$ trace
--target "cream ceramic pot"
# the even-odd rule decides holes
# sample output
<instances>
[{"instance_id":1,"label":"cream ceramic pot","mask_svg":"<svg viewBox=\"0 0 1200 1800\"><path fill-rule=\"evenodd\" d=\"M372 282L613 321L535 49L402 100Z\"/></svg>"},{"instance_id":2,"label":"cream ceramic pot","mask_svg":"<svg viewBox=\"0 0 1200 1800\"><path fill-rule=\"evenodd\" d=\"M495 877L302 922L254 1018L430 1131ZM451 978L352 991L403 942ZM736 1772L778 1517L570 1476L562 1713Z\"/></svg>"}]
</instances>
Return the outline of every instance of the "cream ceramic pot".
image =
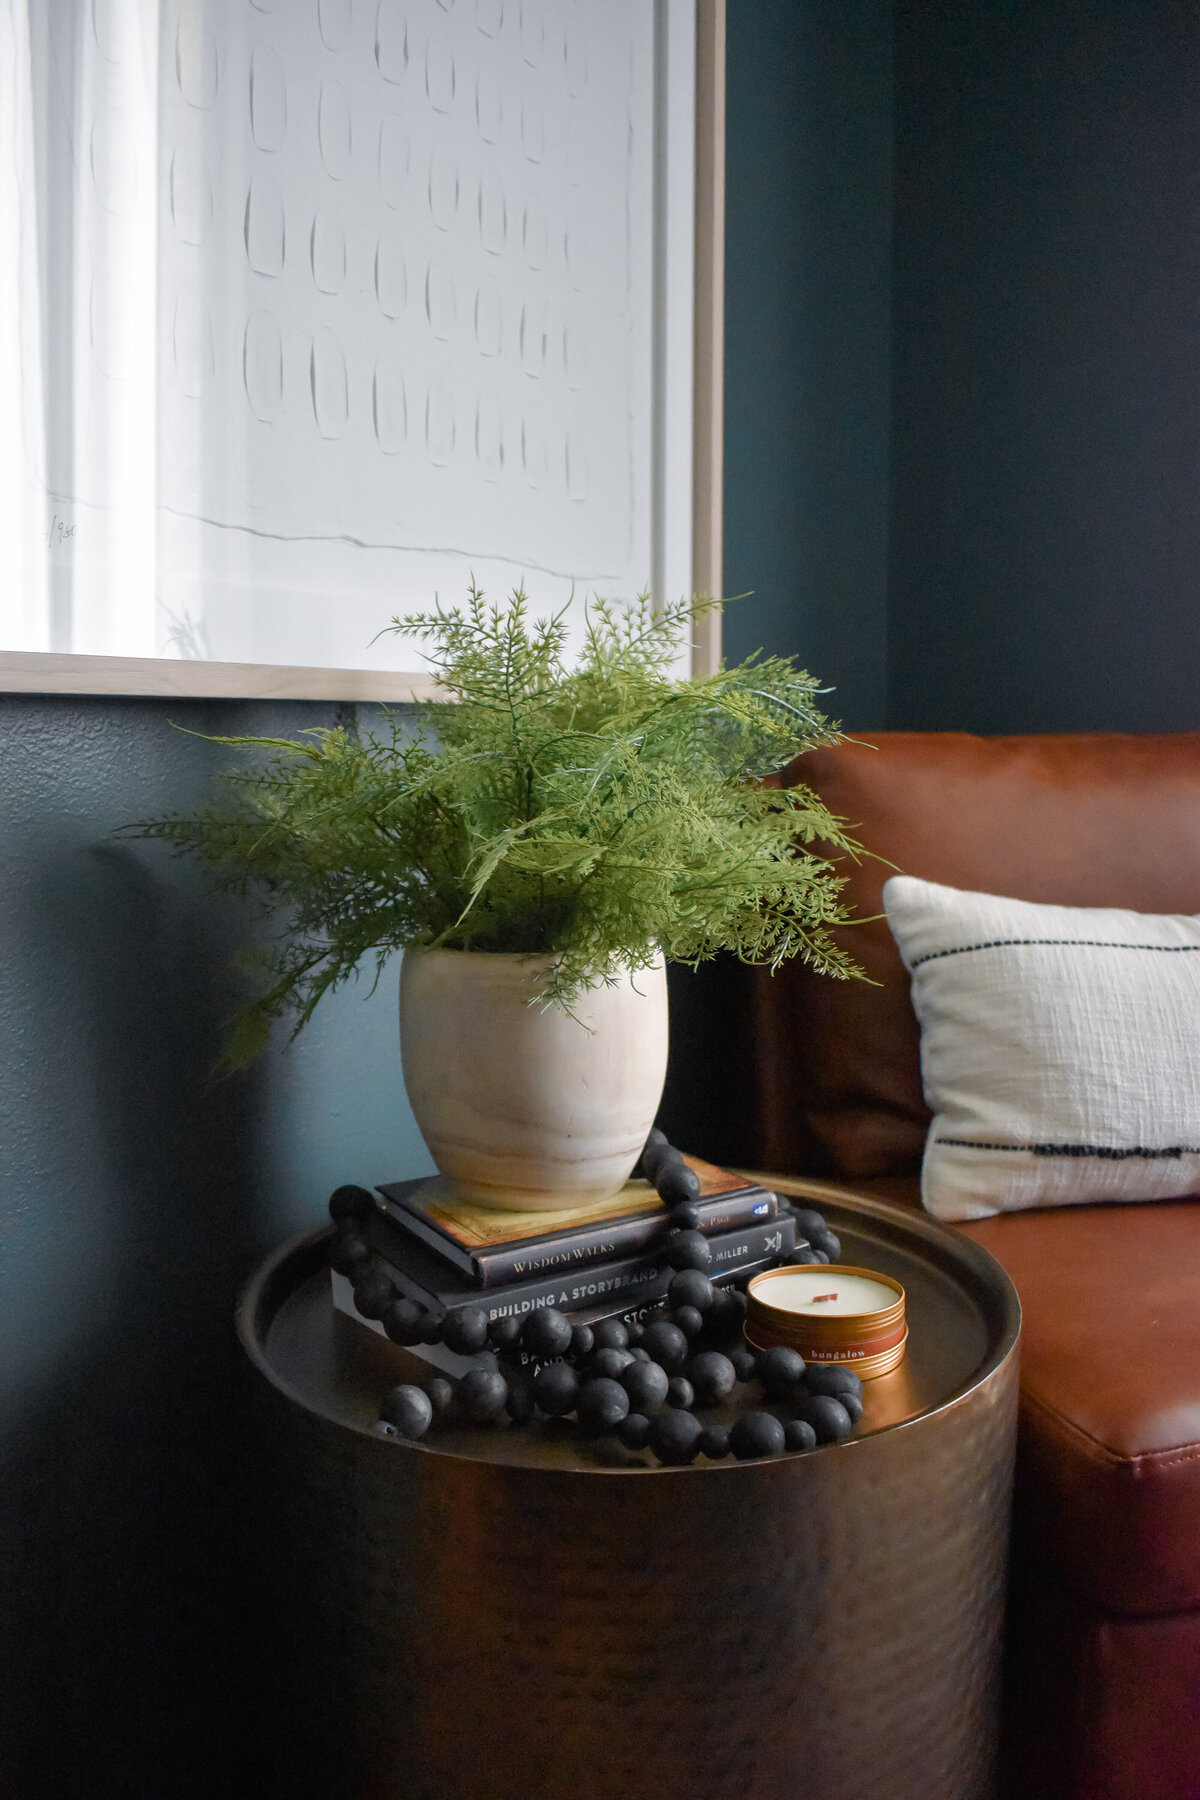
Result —
<instances>
[{"instance_id":1,"label":"cream ceramic pot","mask_svg":"<svg viewBox=\"0 0 1200 1800\"><path fill-rule=\"evenodd\" d=\"M666 978L663 964L582 993L571 1014L530 1001L548 958L411 948L404 954L400 984L401 1053L405 1086L416 1121L436 1166L468 1200L508 1210L548 1210L610 1197L626 1182L656 1116L665 1079L668 1039Z\"/></svg>"}]
</instances>

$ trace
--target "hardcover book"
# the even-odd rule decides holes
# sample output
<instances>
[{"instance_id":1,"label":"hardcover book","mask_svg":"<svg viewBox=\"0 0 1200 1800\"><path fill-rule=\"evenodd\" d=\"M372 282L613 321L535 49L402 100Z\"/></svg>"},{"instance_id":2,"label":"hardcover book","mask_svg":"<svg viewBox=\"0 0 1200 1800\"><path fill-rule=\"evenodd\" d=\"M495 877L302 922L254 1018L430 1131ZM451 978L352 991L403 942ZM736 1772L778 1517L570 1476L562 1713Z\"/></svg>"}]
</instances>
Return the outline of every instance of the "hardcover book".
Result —
<instances>
[{"instance_id":1,"label":"hardcover book","mask_svg":"<svg viewBox=\"0 0 1200 1800\"><path fill-rule=\"evenodd\" d=\"M451 1185L440 1177L379 1185L377 1206L386 1217L413 1235L483 1289L523 1280L546 1271L566 1271L648 1249L670 1229L666 1211L649 1183L643 1180L630 1181L617 1195L601 1203L553 1212L508 1213L454 1200ZM744 1181L698 1159L684 1157L700 1179L700 1229L712 1235L776 1217L779 1208L776 1196L757 1184Z\"/></svg>"},{"instance_id":2,"label":"hardcover book","mask_svg":"<svg viewBox=\"0 0 1200 1800\"><path fill-rule=\"evenodd\" d=\"M497 1288L482 1290L380 1212L364 1220L364 1235L398 1290L432 1311L454 1311L466 1306L481 1306L490 1321L503 1316L523 1315L539 1307L552 1306L574 1315L599 1303L618 1301L626 1305L662 1299L674 1272L661 1250L646 1249L577 1270L545 1270ZM791 1216L778 1215L709 1237L712 1261L707 1273L718 1279L793 1253L797 1230Z\"/></svg>"},{"instance_id":3,"label":"hardcover book","mask_svg":"<svg viewBox=\"0 0 1200 1800\"><path fill-rule=\"evenodd\" d=\"M594 1324L605 1318L640 1321L663 1300L674 1271L657 1258L641 1258L650 1265L649 1278L632 1284L603 1282L604 1293L580 1292L578 1304L565 1305L569 1289L560 1281L554 1296L537 1299L536 1305L561 1304L575 1324ZM726 1281L768 1268L781 1254L791 1254L797 1237L792 1219L782 1217L765 1225L755 1225L749 1233L721 1234L738 1242L724 1247L711 1272L719 1280ZM527 1283L517 1289L509 1288L484 1296L477 1289L459 1290L458 1304L483 1305L490 1318L517 1310L533 1310ZM477 1358L461 1356L440 1344L410 1346L407 1351L449 1374L460 1376L479 1364ZM359 1315L354 1303L352 1282L344 1276L331 1270L334 1307L386 1339L383 1323ZM380 1258L388 1273L410 1296L431 1307L439 1304L436 1296L422 1289L386 1258ZM541 1364L521 1348L498 1359L501 1367L534 1369ZM745 1261L735 1257L736 1246L745 1253ZM581 1282L574 1284L589 1290L595 1283Z\"/></svg>"}]
</instances>

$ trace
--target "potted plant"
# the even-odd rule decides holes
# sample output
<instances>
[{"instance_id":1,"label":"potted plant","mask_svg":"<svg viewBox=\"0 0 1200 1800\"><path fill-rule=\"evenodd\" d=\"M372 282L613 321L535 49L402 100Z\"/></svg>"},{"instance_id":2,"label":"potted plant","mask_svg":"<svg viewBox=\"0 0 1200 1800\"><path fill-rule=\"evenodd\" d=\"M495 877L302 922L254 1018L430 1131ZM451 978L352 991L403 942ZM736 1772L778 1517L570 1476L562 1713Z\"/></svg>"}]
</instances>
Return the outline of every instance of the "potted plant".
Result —
<instances>
[{"instance_id":1,"label":"potted plant","mask_svg":"<svg viewBox=\"0 0 1200 1800\"><path fill-rule=\"evenodd\" d=\"M397 618L391 628L419 638L446 698L387 715L380 735L321 729L293 741L246 737L217 740L261 757L232 771L209 810L135 828L200 857L226 887L257 894L278 927L268 986L234 1023L226 1061L241 1065L262 1048L273 1020L292 1011L299 1031L326 992L401 949L401 1042L405 1083L416 1120L437 1165L467 1198L526 1210L609 1196L627 1179L656 1114L666 1073L666 958L694 964L721 951L774 966L797 953L833 976L856 972L828 929L843 919L834 867L809 845L853 846L828 811L806 789L765 787L760 779L802 749L840 736L815 707L815 682L783 659L758 657L700 680L674 680L670 670L701 603L655 612L646 598L625 610L595 600L587 606L582 654L569 664L563 615L532 623L523 591L495 607L473 586L464 608Z\"/></svg>"}]
</instances>

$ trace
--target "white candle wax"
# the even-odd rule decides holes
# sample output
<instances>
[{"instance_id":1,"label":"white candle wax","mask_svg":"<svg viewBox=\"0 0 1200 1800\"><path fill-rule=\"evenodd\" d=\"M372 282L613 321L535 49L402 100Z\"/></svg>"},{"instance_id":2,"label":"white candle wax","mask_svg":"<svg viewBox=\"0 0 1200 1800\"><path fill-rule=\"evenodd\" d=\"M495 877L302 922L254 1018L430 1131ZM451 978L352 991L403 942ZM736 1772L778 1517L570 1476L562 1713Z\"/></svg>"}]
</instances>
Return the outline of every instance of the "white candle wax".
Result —
<instances>
[{"instance_id":1,"label":"white candle wax","mask_svg":"<svg viewBox=\"0 0 1200 1800\"><path fill-rule=\"evenodd\" d=\"M834 1274L820 1267L776 1276L756 1290L761 1300L770 1306L796 1313L817 1316L845 1316L873 1313L896 1305L900 1297L896 1290L881 1281L858 1275Z\"/></svg>"}]
</instances>

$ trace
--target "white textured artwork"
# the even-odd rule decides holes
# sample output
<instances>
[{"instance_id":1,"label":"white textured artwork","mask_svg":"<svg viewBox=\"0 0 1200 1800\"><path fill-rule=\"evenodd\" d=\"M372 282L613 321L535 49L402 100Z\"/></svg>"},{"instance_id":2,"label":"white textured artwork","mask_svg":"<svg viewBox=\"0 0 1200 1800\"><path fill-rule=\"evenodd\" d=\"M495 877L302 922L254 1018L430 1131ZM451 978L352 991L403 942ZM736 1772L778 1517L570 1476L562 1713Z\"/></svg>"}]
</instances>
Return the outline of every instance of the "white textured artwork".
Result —
<instances>
[{"instance_id":1,"label":"white textured artwork","mask_svg":"<svg viewBox=\"0 0 1200 1800\"><path fill-rule=\"evenodd\" d=\"M654 506L656 252L655 7L645 0L76 0L30 11L44 443L36 452L52 564L43 608L6 647L347 667L419 667L412 649L375 636L396 610L461 599L470 573L498 597L523 578L541 611L589 591L630 597L665 566Z\"/></svg>"}]
</instances>

